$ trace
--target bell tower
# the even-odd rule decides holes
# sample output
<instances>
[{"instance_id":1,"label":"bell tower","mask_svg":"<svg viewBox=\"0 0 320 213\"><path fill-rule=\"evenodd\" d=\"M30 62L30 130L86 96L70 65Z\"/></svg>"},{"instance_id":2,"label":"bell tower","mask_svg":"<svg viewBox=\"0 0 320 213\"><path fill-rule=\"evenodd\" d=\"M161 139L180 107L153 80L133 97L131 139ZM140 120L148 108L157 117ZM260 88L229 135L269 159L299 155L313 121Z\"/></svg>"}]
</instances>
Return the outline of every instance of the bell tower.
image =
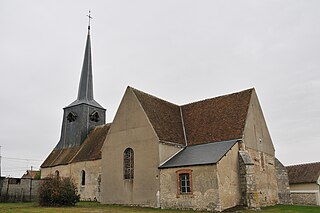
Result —
<instances>
[{"instance_id":1,"label":"bell tower","mask_svg":"<svg viewBox=\"0 0 320 213\"><path fill-rule=\"evenodd\" d=\"M71 147L80 146L83 142L91 130L95 127L99 125L105 124L105 114L106 110L98 103L94 100L93 91L92 61L91 56L90 26L90 21L91 17L89 11L89 21L87 37L84 57L80 80L77 99L63 109L64 111L60 139L55 149L61 149Z\"/></svg>"}]
</instances>

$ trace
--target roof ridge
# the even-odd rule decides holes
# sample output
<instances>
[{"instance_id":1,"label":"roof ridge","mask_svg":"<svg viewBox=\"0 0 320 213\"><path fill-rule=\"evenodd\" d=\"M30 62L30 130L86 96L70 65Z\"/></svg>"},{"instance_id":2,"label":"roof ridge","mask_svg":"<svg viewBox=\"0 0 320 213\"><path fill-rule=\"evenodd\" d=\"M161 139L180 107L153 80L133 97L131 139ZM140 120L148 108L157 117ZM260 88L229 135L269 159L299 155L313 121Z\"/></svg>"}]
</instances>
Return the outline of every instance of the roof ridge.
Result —
<instances>
[{"instance_id":1,"label":"roof ridge","mask_svg":"<svg viewBox=\"0 0 320 213\"><path fill-rule=\"evenodd\" d=\"M236 138L234 139L225 140L219 141L206 142L199 144L193 144L186 146L189 147L197 146L204 145L210 145L212 143L222 143L234 141L238 141L242 139Z\"/></svg>"},{"instance_id":2,"label":"roof ridge","mask_svg":"<svg viewBox=\"0 0 320 213\"><path fill-rule=\"evenodd\" d=\"M320 160L319 162L314 162L306 163L296 164L285 166L286 167L293 167L300 166L309 165L316 164L320 164Z\"/></svg>"},{"instance_id":3,"label":"roof ridge","mask_svg":"<svg viewBox=\"0 0 320 213\"><path fill-rule=\"evenodd\" d=\"M110 126L112 123L111 121L110 123L102 124L94 127L93 129L100 128L102 128L106 126Z\"/></svg>"},{"instance_id":4,"label":"roof ridge","mask_svg":"<svg viewBox=\"0 0 320 213\"><path fill-rule=\"evenodd\" d=\"M174 105L178 107L179 107L181 106L174 103L168 101L158 97L154 95L152 95L148 93L142 91L133 87L129 86L127 86L131 89L132 89L133 92L139 92L139 93L150 97L153 98L157 99L170 104Z\"/></svg>"},{"instance_id":5,"label":"roof ridge","mask_svg":"<svg viewBox=\"0 0 320 213\"><path fill-rule=\"evenodd\" d=\"M251 93L254 89L255 88L250 88L248 89L242 90L237 92L229 93L230 94L220 95L215 97L202 99L197 101L192 102L180 105L182 106L182 107L193 104L203 102L210 100L218 99L219 98L223 98L229 96L238 94L250 91Z\"/></svg>"}]
</instances>

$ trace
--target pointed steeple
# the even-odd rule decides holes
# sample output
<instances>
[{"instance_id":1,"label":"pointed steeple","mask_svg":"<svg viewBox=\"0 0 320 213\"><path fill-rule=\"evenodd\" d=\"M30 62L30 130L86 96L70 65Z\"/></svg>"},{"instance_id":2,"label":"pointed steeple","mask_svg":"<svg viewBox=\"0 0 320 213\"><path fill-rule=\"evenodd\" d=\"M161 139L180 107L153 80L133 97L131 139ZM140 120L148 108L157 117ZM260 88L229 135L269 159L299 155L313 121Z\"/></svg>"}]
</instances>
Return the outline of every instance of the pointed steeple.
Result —
<instances>
[{"instance_id":1,"label":"pointed steeple","mask_svg":"<svg viewBox=\"0 0 320 213\"><path fill-rule=\"evenodd\" d=\"M90 23L89 21L88 29L85 51L81 73L77 99L69 105L63 109L64 111L60 139L55 149L56 150L67 148L80 146L88 135L91 130L97 126L105 124L106 110L99 104L94 100L93 93L93 84L91 51L90 30ZM89 12L89 20L91 17Z\"/></svg>"},{"instance_id":2,"label":"pointed steeple","mask_svg":"<svg viewBox=\"0 0 320 213\"><path fill-rule=\"evenodd\" d=\"M79 86L77 99L68 106L67 107L85 103L86 104L102 108L104 108L94 100L93 93L93 83L92 66L91 49L90 28L90 23L89 21L87 39L86 44L84 57ZM90 21L91 16L89 14L89 19Z\"/></svg>"},{"instance_id":3,"label":"pointed steeple","mask_svg":"<svg viewBox=\"0 0 320 213\"><path fill-rule=\"evenodd\" d=\"M86 44L85 52L82 69L81 75L78 92L78 96L77 100L93 100L93 86L92 71L92 67L91 48L90 34L90 30L88 27L88 32Z\"/></svg>"}]
</instances>

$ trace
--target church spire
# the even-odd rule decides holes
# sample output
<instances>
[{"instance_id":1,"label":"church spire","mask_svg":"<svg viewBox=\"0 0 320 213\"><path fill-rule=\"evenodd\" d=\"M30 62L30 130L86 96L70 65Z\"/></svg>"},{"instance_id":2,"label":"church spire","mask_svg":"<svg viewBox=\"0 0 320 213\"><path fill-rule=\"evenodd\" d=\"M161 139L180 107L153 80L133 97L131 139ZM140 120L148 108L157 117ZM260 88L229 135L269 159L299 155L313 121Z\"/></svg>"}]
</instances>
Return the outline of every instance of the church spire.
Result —
<instances>
[{"instance_id":1,"label":"church spire","mask_svg":"<svg viewBox=\"0 0 320 213\"><path fill-rule=\"evenodd\" d=\"M91 50L90 31L90 24L88 27L88 31L86 45L85 52L82 69L81 75L78 92L78 96L77 100L93 100L93 88L92 69L92 65Z\"/></svg>"},{"instance_id":2,"label":"church spire","mask_svg":"<svg viewBox=\"0 0 320 213\"><path fill-rule=\"evenodd\" d=\"M55 148L57 150L72 147L76 147L80 146L88 135L91 130L97 126L105 124L105 118L106 110L99 104L94 100L93 93L93 84L91 51L90 30L90 21L91 17L89 11L89 20L87 37L83 62L79 86L77 99L69 105L64 108L64 112L62 124L60 140Z\"/></svg>"},{"instance_id":3,"label":"church spire","mask_svg":"<svg viewBox=\"0 0 320 213\"><path fill-rule=\"evenodd\" d=\"M88 28L87 38L83 63L81 74L78 91L78 95L76 100L68 106L68 107L84 103L102 108L102 106L97 103L94 99L93 92L93 85L92 66L91 49L90 28L90 19L93 19L92 18L89 10L89 15L87 15L89 19Z\"/></svg>"}]
</instances>

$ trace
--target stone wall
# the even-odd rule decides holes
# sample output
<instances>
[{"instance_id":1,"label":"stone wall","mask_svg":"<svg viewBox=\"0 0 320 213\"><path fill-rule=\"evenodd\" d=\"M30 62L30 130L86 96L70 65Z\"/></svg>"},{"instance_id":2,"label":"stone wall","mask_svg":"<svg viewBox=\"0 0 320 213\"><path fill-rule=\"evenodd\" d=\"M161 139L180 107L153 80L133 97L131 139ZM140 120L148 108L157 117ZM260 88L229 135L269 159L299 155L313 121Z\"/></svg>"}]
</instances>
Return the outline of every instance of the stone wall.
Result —
<instances>
[{"instance_id":1,"label":"stone wall","mask_svg":"<svg viewBox=\"0 0 320 213\"><path fill-rule=\"evenodd\" d=\"M161 208L172 208L191 209L204 210L217 211L221 211L218 186L217 167L216 165L205 165L201 166L191 166L187 167L175 168L162 169L160 172L160 200ZM178 182L177 171L182 170L192 170L192 193L188 194L178 194Z\"/></svg>"},{"instance_id":2,"label":"stone wall","mask_svg":"<svg viewBox=\"0 0 320 213\"><path fill-rule=\"evenodd\" d=\"M317 193L313 193L293 192L292 191L291 196L293 204L308 205L319 205L317 199L318 201Z\"/></svg>"},{"instance_id":3,"label":"stone wall","mask_svg":"<svg viewBox=\"0 0 320 213\"><path fill-rule=\"evenodd\" d=\"M255 177L254 170L254 163L250 156L248 152L241 150L243 151L239 151L239 173L240 177L241 195L241 204L250 208L256 208L259 206L258 201L258 195Z\"/></svg>"},{"instance_id":4,"label":"stone wall","mask_svg":"<svg viewBox=\"0 0 320 213\"><path fill-rule=\"evenodd\" d=\"M50 175L55 175L55 172L58 171L60 177L69 177L73 179L78 189L78 193L80 194L80 199L83 201L100 201L100 197L101 191L100 187L101 181L101 160L96 160L92 161L87 161L74 163L66 165L62 165L53 167L43 168L41 170L41 177L44 178ZM85 171L85 185L81 185L81 174L82 170Z\"/></svg>"},{"instance_id":5,"label":"stone wall","mask_svg":"<svg viewBox=\"0 0 320 213\"><path fill-rule=\"evenodd\" d=\"M38 196L38 191L40 184L40 180L25 179L15 178L1 178L0 181L0 202L19 202L32 201L36 201Z\"/></svg>"},{"instance_id":6,"label":"stone wall","mask_svg":"<svg viewBox=\"0 0 320 213\"><path fill-rule=\"evenodd\" d=\"M281 204L292 204L292 201L290 195L290 191L288 174L286 169L281 162L277 159L275 159L276 172L278 189L278 203Z\"/></svg>"},{"instance_id":7,"label":"stone wall","mask_svg":"<svg viewBox=\"0 0 320 213\"><path fill-rule=\"evenodd\" d=\"M290 184L290 189L292 201L293 204L308 205L320 205L320 187L317 182L313 182L315 183L306 183L294 184Z\"/></svg>"},{"instance_id":8,"label":"stone wall","mask_svg":"<svg viewBox=\"0 0 320 213\"><path fill-rule=\"evenodd\" d=\"M278 184L275 165L275 159L273 156L251 149L248 149L240 151L239 150L240 170L241 191L242 197L242 204L251 208L258 208L264 206L274 205L278 203Z\"/></svg>"},{"instance_id":9,"label":"stone wall","mask_svg":"<svg viewBox=\"0 0 320 213\"><path fill-rule=\"evenodd\" d=\"M276 173L275 162L275 157L271 155L251 149L246 148L253 160L254 164L254 171L256 184L256 188L258 193L258 196L259 206L267 206L274 205L278 203L278 185Z\"/></svg>"}]
</instances>

